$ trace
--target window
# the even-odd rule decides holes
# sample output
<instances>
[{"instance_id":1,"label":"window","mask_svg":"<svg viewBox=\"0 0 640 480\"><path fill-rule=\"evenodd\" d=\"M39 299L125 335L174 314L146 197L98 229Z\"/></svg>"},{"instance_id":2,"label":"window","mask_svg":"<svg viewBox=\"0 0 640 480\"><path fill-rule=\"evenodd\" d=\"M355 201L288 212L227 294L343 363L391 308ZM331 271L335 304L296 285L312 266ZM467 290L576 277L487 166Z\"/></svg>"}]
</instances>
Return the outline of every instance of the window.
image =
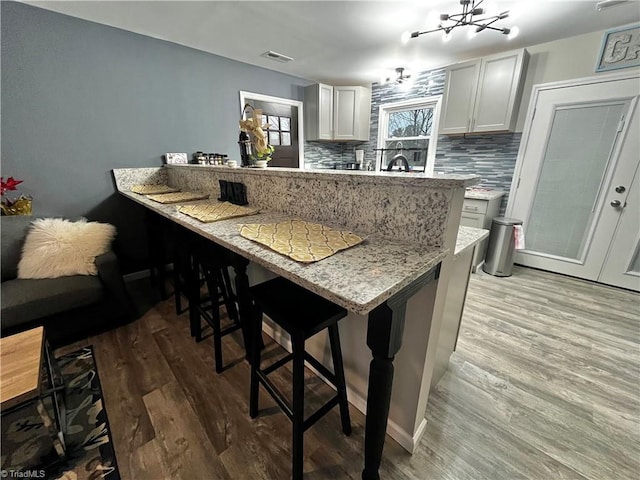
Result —
<instances>
[{"instance_id":1,"label":"window","mask_svg":"<svg viewBox=\"0 0 640 480\"><path fill-rule=\"evenodd\" d=\"M289 117L270 115L265 119L269 126L267 130L269 143L274 146L291 146L291 118Z\"/></svg>"},{"instance_id":2,"label":"window","mask_svg":"<svg viewBox=\"0 0 640 480\"><path fill-rule=\"evenodd\" d=\"M379 118L377 162L377 169L386 170L390 160L396 155L401 154L407 159L411 171L424 172L432 175L434 166L441 97L437 96L381 105Z\"/></svg>"}]
</instances>

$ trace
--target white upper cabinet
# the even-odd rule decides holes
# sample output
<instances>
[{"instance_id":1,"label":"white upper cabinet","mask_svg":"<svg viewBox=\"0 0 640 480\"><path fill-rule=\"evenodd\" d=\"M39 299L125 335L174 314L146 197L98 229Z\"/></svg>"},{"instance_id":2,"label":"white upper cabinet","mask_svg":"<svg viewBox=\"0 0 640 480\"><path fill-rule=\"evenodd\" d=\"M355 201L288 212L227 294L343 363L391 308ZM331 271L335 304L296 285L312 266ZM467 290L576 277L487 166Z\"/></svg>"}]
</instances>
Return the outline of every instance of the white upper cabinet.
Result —
<instances>
[{"instance_id":1,"label":"white upper cabinet","mask_svg":"<svg viewBox=\"0 0 640 480\"><path fill-rule=\"evenodd\" d=\"M521 98L528 58L528 54L525 48L517 51L500 54L448 67L445 85L443 116L441 123L440 134L453 134L481 132L512 131L515 127L519 105Z\"/></svg>"},{"instance_id":2,"label":"white upper cabinet","mask_svg":"<svg viewBox=\"0 0 640 480\"><path fill-rule=\"evenodd\" d=\"M461 63L447 68L445 87L443 118L440 122L440 133L454 134L457 133L466 133L470 131L470 126L476 94L481 60L476 61Z\"/></svg>"},{"instance_id":3,"label":"white upper cabinet","mask_svg":"<svg viewBox=\"0 0 640 480\"><path fill-rule=\"evenodd\" d=\"M315 84L305 88L305 140L328 140L343 141L358 140L365 141L369 139L371 98L371 91L364 87L356 86L336 87L320 84Z\"/></svg>"}]
</instances>

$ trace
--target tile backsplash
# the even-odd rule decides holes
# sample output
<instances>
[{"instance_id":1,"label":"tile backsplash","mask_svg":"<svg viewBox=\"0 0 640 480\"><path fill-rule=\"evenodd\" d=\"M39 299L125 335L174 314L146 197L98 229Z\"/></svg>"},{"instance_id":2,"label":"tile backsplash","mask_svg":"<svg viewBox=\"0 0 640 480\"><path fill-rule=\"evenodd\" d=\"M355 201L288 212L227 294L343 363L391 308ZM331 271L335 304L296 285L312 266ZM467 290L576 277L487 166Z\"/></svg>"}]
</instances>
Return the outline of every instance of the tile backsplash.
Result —
<instances>
[{"instance_id":1,"label":"tile backsplash","mask_svg":"<svg viewBox=\"0 0 640 480\"><path fill-rule=\"evenodd\" d=\"M442 135L438 137L438 142L434 169L435 173L455 174L466 173L473 173L481 176L483 181L477 186L504 190L507 195L503 196L500 214L504 214L522 135L521 133L505 133L500 134L453 136Z\"/></svg>"},{"instance_id":2,"label":"tile backsplash","mask_svg":"<svg viewBox=\"0 0 640 480\"><path fill-rule=\"evenodd\" d=\"M346 168L346 164L355 162L355 149L368 149L367 142L335 142L313 141L305 141L305 168L333 168L342 169Z\"/></svg>"}]
</instances>

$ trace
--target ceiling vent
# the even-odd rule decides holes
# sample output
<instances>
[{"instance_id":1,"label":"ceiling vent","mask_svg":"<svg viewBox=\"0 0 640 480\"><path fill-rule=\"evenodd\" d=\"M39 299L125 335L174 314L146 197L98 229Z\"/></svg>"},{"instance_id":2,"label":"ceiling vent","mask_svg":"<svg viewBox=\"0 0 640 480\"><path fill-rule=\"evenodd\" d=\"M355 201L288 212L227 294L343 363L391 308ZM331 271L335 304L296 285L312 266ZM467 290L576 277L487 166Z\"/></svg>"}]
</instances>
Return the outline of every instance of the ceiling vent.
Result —
<instances>
[{"instance_id":1,"label":"ceiling vent","mask_svg":"<svg viewBox=\"0 0 640 480\"><path fill-rule=\"evenodd\" d=\"M287 63L293 61L294 59L285 55L272 51L268 51L264 53L261 56L269 59L283 63Z\"/></svg>"},{"instance_id":2,"label":"ceiling vent","mask_svg":"<svg viewBox=\"0 0 640 480\"><path fill-rule=\"evenodd\" d=\"M607 8L608 8L626 3L628 3L628 0L603 0L605 1L601 1L596 4L596 9L597 11L601 11Z\"/></svg>"}]
</instances>

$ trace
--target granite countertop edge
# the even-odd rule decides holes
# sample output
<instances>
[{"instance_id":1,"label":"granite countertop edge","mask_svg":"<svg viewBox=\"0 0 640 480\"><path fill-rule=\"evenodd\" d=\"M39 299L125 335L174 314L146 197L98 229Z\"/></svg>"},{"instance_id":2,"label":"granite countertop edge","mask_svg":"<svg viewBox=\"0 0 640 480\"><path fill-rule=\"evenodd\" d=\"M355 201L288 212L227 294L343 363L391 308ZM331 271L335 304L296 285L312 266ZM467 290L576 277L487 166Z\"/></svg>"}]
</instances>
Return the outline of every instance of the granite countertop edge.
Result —
<instances>
[{"instance_id":1,"label":"granite countertop edge","mask_svg":"<svg viewBox=\"0 0 640 480\"><path fill-rule=\"evenodd\" d=\"M143 196L119 190L119 193L141 205L193 231L289 280L293 281L307 289L322 296L356 314L365 315L438 265L450 253L448 249L425 246L422 255L424 261L418 265L409 266L406 274L400 279L382 289L376 290L367 285L360 285L358 290L354 287L351 296L347 290L341 293L323 286L321 281L315 282L311 279L298 275L295 271L304 271L306 265L300 264L259 244L240 237L238 233L222 235L208 232L206 228L215 224L224 226L224 222L242 223L243 217L206 224L176 211L176 204L163 205L147 199ZM333 261L337 269L341 263L353 258L368 245L365 243L340 252L315 264ZM382 247L391 246L400 251L406 251L407 245L371 235L367 241L374 241L377 251ZM375 270L377 266L375 262L369 262L371 270ZM367 263L366 254L359 263ZM199 203L195 202L184 202L179 204ZM273 212L276 217L284 215ZM362 289L371 288L363 294Z\"/></svg>"},{"instance_id":2,"label":"granite countertop edge","mask_svg":"<svg viewBox=\"0 0 640 480\"><path fill-rule=\"evenodd\" d=\"M470 190L466 190L464 198L469 199L486 200L488 201L499 198L505 195L505 191L500 190L478 191Z\"/></svg>"},{"instance_id":3,"label":"granite countertop edge","mask_svg":"<svg viewBox=\"0 0 640 480\"><path fill-rule=\"evenodd\" d=\"M488 237L490 232L488 230L465 226L459 226L455 249L454 256L458 256L474 246L483 239Z\"/></svg>"}]
</instances>

